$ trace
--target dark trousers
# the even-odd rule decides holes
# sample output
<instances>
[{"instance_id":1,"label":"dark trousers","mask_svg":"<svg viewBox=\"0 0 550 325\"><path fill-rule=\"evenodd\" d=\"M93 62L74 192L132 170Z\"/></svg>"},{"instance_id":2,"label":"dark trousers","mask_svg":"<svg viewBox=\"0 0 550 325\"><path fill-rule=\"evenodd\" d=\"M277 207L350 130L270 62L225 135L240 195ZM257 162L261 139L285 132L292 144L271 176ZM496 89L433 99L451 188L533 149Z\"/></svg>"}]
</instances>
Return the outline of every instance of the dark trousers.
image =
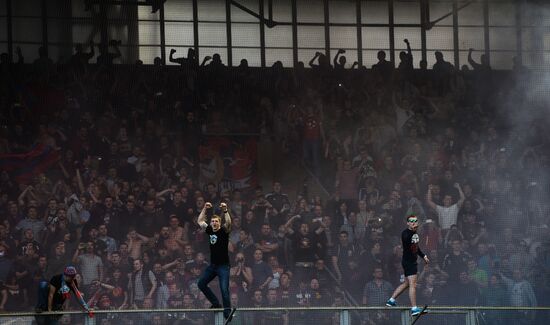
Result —
<instances>
[{"instance_id":1,"label":"dark trousers","mask_svg":"<svg viewBox=\"0 0 550 325\"><path fill-rule=\"evenodd\" d=\"M220 306L219 300L213 292L208 286L209 283L218 275L220 288L221 292L224 310L224 315L226 318L229 316L231 309L229 289L229 279L230 269L229 265L218 265L210 264L204 271L200 278L198 282L198 287L204 294L213 306Z\"/></svg>"},{"instance_id":2,"label":"dark trousers","mask_svg":"<svg viewBox=\"0 0 550 325\"><path fill-rule=\"evenodd\" d=\"M39 283L37 303L36 308L35 308L37 312L46 312L48 309L49 282L44 280ZM63 315L36 315L35 320L38 325L57 325L59 320ZM53 305L52 307L53 311L59 311L63 310L63 304L59 305Z\"/></svg>"}]
</instances>

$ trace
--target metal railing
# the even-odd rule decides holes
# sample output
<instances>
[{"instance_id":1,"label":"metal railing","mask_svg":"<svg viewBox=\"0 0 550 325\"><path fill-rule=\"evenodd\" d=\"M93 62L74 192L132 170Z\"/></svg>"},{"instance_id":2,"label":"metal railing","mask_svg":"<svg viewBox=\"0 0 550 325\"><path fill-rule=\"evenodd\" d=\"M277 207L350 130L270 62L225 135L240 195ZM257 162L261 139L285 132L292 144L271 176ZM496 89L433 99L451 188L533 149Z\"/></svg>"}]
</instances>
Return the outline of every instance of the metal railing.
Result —
<instances>
[{"instance_id":1,"label":"metal railing","mask_svg":"<svg viewBox=\"0 0 550 325\"><path fill-rule=\"evenodd\" d=\"M49 317L66 318L59 324L71 324L82 323L86 325L105 324L172 324L191 319L203 319L203 324L212 324L219 325L224 324L222 309L143 309L141 310L95 310L93 319L89 317L87 313L79 311L49 312L42 313L24 312L0 314L0 324L15 324L20 325L31 324L35 317ZM345 325L360 324L367 319L374 319L378 317L389 317L394 320L393 324L410 325L413 321L408 307L346 307L306 307L238 308L235 317L235 324L279 324L278 322L265 322L259 320L271 315L272 319L279 317L287 320L280 324L293 324L298 316L302 318L300 324L318 324L320 319L325 323ZM484 320L484 314L492 313L508 323L512 324L514 319L519 319L524 315L529 315L522 324L544 324L550 317L550 307L506 307L434 306L429 308L429 313L423 316L424 324L443 324L452 319L451 323L456 325L461 324L470 325L495 324L499 322ZM546 315L535 315L542 312ZM436 320L429 318L440 317Z\"/></svg>"}]
</instances>

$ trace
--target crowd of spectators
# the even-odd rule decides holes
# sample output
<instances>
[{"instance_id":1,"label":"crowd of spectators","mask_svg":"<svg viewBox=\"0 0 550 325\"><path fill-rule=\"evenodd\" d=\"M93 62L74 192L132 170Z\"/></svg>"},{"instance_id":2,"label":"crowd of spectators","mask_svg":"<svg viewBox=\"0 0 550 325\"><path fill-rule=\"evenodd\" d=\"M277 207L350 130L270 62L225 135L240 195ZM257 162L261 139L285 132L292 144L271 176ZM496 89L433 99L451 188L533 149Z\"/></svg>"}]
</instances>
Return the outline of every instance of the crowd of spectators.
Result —
<instances>
[{"instance_id":1,"label":"crowd of spectators","mask_svg":"<svg viewBox=\"0 0 550 325\"><path fill-rule=\"evenodd\" d=\"M205 202L228 203L234 224L230 240L232 305L241 306L323 306L355 304L381 307L402 279L400 236L407 214L419 216L421 246L432 262L421 269L418 289L419 303L433 305L548 306L550 295L548 139L544 119L514 119L535 104L526 99L529 71L516 62L512 72L492 71L484 55L477 64L470 53L470 66L455 67L436 52L437 63L429 70L425 60L414 70L412 52L401 52L397 69L380 50L377 64L368 68L346 63L344 50L333 60L318 52L305 69L303 62L288 70L278 63L267 69L249 68L244 59L239 67L227 68L217 54L200 64L192 48L184 58L169 58L179 66L165 66L157 59L151 67L143 64L117 65L120 54L103 49L95 64L88 63L95 55L79 46L73 58L54 63L42 49L38 60L25 65L23 53L17 51L17 64L2 53L0 100L0 154L24 154L40 143L58 152L60 159L44 172L23 183L4 170L0 178L0 310L7 312L33 310L37 282L62 272L65 265L74 264L79 272L78 281L90 305L97 309L209 308L209 303L197 288L197 279L208 263L208 244L195 221ZM269 178L272 188L221 188L220 184L201 182L198 147L208 134L257 133L259 146L275 143L273 161L295 161L311 171L329 193L326 199ZM308 323L308 313L265 313L240 315L234 322L249 324ZM209 313L142 315L155 324L170 320L177 324L208 324ZM391 324L388 312L377 312L361 318L364 324ZM495 325L504 314L485 314L486 321ZM132 323L132 317L115 320L105 317L103 323ZM519 315L523 322L537 321L534 312ZM332 324L331 316L318 321Z\"/></svg>"}]
</instances>

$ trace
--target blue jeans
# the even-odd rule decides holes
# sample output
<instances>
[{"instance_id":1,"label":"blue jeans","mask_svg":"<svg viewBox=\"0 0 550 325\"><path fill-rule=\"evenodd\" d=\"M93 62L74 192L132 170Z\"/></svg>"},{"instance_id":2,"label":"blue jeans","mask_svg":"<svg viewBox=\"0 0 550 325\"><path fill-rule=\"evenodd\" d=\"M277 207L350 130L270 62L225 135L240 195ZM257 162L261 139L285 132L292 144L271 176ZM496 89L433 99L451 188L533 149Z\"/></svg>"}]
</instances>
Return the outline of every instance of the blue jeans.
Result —
<instances>
[{"instance_id":1,"label":"blue jeans","mask_svg":"<svg viewBox=\"0 0 550 325\"><path fill-rule=\"evenodd\" d=\"M37 302L36 309L40 309L42 311L47 311L48 307L49 284L49 282L44 280L39 282L39 285L37 293Z\"/></svg>"},{"instance_id":2,"label":"blue jeans","mask_svg":"<svg viewBox=\"0 0 550 325\"><path fill-rule=\"evenodd\" d=\"M198 287L204 294L213 306L220 306L219 300L213 292L208 286L209 283L218 275L220 288L221 292L224 310L224 315L226 318L229 316L231 309L229 289L229 281L230 269L229 265L218 265L210 264L204 271L200 278L198 282Z\"/></svg>"},{"instance_id":3,"label":"blue jeans","mask_svg":"<svg viewBox=\"0 0 550 325\"><path fill-rule=\"evenodd\" d=\"M38 296L37 301L36 310L40 310L42 312L48 312L48 303L49 285L48 281L42 280L44 281L40 281L38 289ZM58 321L61 317L61 315L53 315L49 316L41 315L35 315L35 320L38 325L57 325ZM55 311L62 310L62 305L55 305L51 307Z\"/></svg>"}]
</instances>

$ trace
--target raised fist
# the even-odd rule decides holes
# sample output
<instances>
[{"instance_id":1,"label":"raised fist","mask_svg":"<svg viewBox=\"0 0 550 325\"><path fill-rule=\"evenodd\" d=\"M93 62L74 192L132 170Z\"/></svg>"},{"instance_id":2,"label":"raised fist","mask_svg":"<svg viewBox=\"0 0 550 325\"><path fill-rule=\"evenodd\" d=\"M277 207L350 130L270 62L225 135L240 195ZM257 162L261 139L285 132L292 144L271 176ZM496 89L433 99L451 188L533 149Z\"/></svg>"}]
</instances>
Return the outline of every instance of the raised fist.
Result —
<instances>
[{"instance_id":1,"label":"raised fist","mask_svg":"<svg viewBox=\"0 0 550 325\"><path fill-rule=\"evenodd\" d=\"M204 206L207 210L208 209L212 208L212 204L210 202L206 202Z\"/></svg>"},{"instance_id":2,"label":"raised fist","mask_svg":"<svg viewBox=\"0 0 550 325\"><path fill-rule=\"evenodd\" d=\"M228 208L227 209L227 204L223 202L220 204L220 207L223 212L227 212Z\"/></svg>"}]
</instances>

